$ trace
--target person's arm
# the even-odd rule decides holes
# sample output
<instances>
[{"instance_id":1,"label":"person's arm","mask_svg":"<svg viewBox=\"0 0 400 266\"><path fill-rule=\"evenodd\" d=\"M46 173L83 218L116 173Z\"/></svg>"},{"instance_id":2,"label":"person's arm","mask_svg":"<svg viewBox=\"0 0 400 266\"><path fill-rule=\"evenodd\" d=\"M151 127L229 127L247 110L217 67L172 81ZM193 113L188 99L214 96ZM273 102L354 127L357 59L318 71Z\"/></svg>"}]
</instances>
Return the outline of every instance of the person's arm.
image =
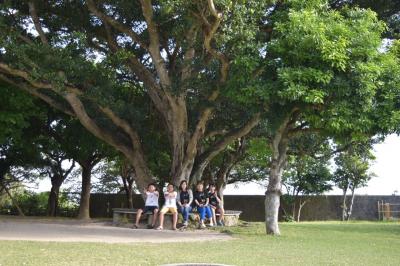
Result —
<instances>
[{"instance_id":1,"label":"person's arm","mask_svg":"<svg viewBox=\"0 0 400 266\"><path fill-rule=\"evenodd\" d=\"M186 204L189 206L192 204L193 200L193 193L191 189L188 190L189 196L189 202Z\"/></svg>"},{"instance_id":2,"label":"person's arm","mask_svg":"<svg viewBox=\"0 0 400 266\"><path fill-rule=\"evenodd\" d=\"M180 193L177 193L177 197L176 198L177 204L178 206L182 206L180 199Z\"/></svg>"},{"instance_id":3,"label":"person's arm","mask_svg":"<svg viewBox=\"0 0 400 266\"><path fill-rule=\"evenodd\" d=\"M209 205L209 197L207 197L206 200L205 206Z\"/></svg>"},{"instance_id":4,"label":"person's arm","mask_svg":"<svg viewBox=\"0 0 400 266\"><path fill-rule=\"evenodd\" d=\"M198 200L197 199L196 197L194 200L194 201L196 205L196 206L200 206L200 204Z\"/></svg>"},{"instance_id":5,"label":"person's arm","mask_svg":"<svg viewBox=\"0 0 400 266\"><path fill-rule=\"evenodd\" d=\"M221 203L221 199L219 197L217 193L215 193L216 198L219 205Z\"/></svg>"}]
</instances>

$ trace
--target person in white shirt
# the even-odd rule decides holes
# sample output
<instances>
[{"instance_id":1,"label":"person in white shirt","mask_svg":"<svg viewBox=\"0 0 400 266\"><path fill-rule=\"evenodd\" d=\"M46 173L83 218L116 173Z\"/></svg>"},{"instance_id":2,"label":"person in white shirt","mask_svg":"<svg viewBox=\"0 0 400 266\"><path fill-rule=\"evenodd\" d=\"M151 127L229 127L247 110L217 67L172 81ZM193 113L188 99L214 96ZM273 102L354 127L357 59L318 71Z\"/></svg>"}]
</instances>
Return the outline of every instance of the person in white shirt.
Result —
<instances>
[{"instance_id":1,"label":"person in white shirt","mask_svg":"<svg viewBox=\"0 0 400 266\"><path fill-rule=\"evenodd\" d=\"M153 214L152 225L147 227L150 228L154 228L157 219L159 208L159 202L158 204L159 197L159 193L156 189L156 187L152 182L151 185L150 183L145 191L144 191L146 195L145 205L143 209L138 209L136 217L136 221L133 227L133 228L137 229L139 226L140 216L141 218L142 213L152 212Z\"/></svg>"},{"instance_id":2,"label":"person in white shirt","mask_svg":"<svg viewBox=\"0 0 400 266\"><path fill-rule=\"evenodd\" d=\"M168 184L167 189L167 190L164 194L165 199L165 203L160 212L160 215L159 220L160 224L157 230L163 230L164 217L165 213L170 212L173 214L173 230L176 230L177 218L178 213L177 208L176 202L177 196L177 192L174 191L174 185L172 184Z\"/></svg>"}]
</instances>

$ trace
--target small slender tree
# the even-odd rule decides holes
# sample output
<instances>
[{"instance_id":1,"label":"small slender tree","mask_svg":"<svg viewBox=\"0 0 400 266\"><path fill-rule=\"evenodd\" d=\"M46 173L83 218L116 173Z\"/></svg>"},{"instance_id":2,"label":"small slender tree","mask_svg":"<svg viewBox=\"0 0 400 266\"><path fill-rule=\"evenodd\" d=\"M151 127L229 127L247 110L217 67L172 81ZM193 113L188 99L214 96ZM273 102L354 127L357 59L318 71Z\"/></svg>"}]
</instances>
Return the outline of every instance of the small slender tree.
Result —
<instances>
[{"instance_id":1,"label":"small slender tree","mask_svg":"<svg viewBox=\"0 0 400 266\"><path fill-rule=\"evenodd\" d=\"M335 159L335 161L337 168L334 174L335 183L343 192L342 202L341 206L342 210L342 221L349 220L352 214L355 195L355 189L366 186L368 182L375 174L370 172L370 166L375 158L371 150L370 144L360 143L358 145L354 145L347 150L339 154ZM347 193L350 192L350 198L348 201Z\"/></svg>"}]
</instances>

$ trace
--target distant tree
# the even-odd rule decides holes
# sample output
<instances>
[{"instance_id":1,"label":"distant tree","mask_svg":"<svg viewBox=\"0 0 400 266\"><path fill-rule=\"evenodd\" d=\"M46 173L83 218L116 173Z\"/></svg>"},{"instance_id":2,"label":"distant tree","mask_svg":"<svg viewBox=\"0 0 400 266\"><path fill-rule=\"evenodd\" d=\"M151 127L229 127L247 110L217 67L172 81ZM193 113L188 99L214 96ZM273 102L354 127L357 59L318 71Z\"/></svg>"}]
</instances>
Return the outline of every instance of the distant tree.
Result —
<instances>
[{"instance_id":1,"label":"distant tree","mask_svg":"<svg viewBox=\"0 0 400 266\"><path fill-rule=\"evenodd\" d=\"M243 182L261 182L265 180L266 171L265 171L267 162L270 155L265 148L265 143L264 139L256 137L255 135L250 134L239 139L227 147L227 149L217 156L213 160L204 171L203 180L207 183L212 182L217 185L219 195L223 200L225 187L229 184L233 184Z\"/></svg>"},{"instance_id":2,"label":"distant tree","mask_svg":"<svg viewBox=\"0 0 400 266\"><path fill-rule=\"evenodd\" d=\"M375 174L370 172L370 167L375 158L372 152L372 148L370 143L358 143L358 145L354 145L347 150L339 154L335 159L335 161L337 168L334 174L334 180L336 185L343 191L342 206L342 220L349 220L352 213L355 194L356 189L366 186L368 182ZM347 194L350 190L350 202L347 201Z\"/></svg>"},{"instance_id":3,"label":"distant tree","mask_svg":"<svg viewBox=\"0 0 400 266\"><path fill-rule=\"evenodd\" d=\"M51 187L48 200L47 216L57 216L58 214L60 188L63 183L70 175L75 166L75 161L71 161L69 157L62 151L53 149L52 151L48 150L47 153L43 153L43 162L46 162L40 170L42 176L47 175L51 182ZM67 167L62 164L67 164Z\"/></svg>"},{"instance_id":4,"label":"distant tree","mask_svg":"<svg viewBox=\"0 0 400 266\"><path fill-rule=\"evenodd\" d=\"M133 194L135 191L136 186L135 182L135 175L134 168L128 163L122 155L107 159L101 167L102 170L99 176L99 181L97 185L97 191L111 192L111 191L119 193L123 191L126 196L126 201L128 208L133 208Z\"/></svg>"},{"instance_id":5,"label":"distant tree","mask_svg":"<svg viewBox=\"0 0 400 266\"><path fill-rule=\"evenodd\" d=\"M307 200L302 200L298 195L318 195L331 190L332 186L333 176L329 169L332 152L330 144L328 140L315 134L307 134L293 139L292 138L289 150L288 163L283 175L283 184L287 191L286 199L292 206L292 217L298 222L300 221L301 211L304 206L307 202Z\"/></svg>"},{"instance_id":6,"label":"distant tree","mask_svg":"<svg viewBox=\"0 0 400 266\"><path fill-rule=\"evenodd\" d=\"M40 137L40 130L36 122L44 118L43 105L29 97L27 94L21 91L16 91L14 87L0 81L0 174L0 190L6 193L12 200L13 204L18 204L12 195L13 188L23 185L23 181L27 181L31 178L28 176L16 176L9 173L13 168L24 167L34 167L41 164L39 151L38 140ZM22 210L17 206L18 211L22 215Z\"/></svg>"},{"instance_id":7,"label":"distant tree","mask_svg":"<svg viewBox=\"0 0 400 266\"><path fill-rule=\"evenodd\" d=\"M57 112L49 113L49 120L45 128L45 133L55 144L66 156L76 162L80 165L81 181L81 187L80 206L78 216L79 219L90 219L89 209L92 171L100 161L108 156L112 156L116 153L114 149L106 145L87 131L77 120L61 114Z\"/></svg>"}]
</instances>

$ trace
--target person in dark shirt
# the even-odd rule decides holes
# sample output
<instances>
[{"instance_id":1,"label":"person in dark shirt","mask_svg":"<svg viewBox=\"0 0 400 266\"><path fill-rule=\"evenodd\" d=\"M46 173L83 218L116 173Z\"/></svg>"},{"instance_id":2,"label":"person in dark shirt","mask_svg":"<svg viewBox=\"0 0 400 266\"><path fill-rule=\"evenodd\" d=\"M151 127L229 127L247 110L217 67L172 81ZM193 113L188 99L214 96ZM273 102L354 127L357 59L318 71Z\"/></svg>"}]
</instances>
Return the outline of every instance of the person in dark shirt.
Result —
<instances>
[{"instance_id":1,"label":"person in dark shirt","mask_svg":"<svg viewBox=\"0 0 400 266\"><path fill-rule=\"evenodd\" d=\"M224 211L223 204L221 200L218 195L215 184L211 183L209 186L208 191L209 204L212 212L213 220L214 224L216 224L220 226L224 226ZM217 222L216 216L216 213L219 213L219 217Z\"/></svg>"},{"instance_id":2,"label":"person in dark shirt","mask_svg":"<svg viewBox=\"0 0 400 266\"><path fill-rule=\"evenodd\" d=\"M191 205L193 201L193 194L192 190L188 188L187 182L188 181L184 180L180 183L177 199L177 203L179 212L182 213L183 219L183 226L187 226L188 224L189 215L192 209Z\"/></svg>"},{"instance_id":3,"label":"person in dark shirt","mask_svg":"<svg viewBox=\"0 0 400 266\"><path fill-rule=\"evenodd\" d=\"M210 222L209 226L214 226L212 219L212 213L211 209L209 205L209 199L207 194L204 190L204 186L202 182L199 182L196 187L196 190L194 194L194 204L197 208L197 210L200 216L200 228L204 228L206 227L204 223L205 217L209 218Z\"/></svg>"}]
</instances>

